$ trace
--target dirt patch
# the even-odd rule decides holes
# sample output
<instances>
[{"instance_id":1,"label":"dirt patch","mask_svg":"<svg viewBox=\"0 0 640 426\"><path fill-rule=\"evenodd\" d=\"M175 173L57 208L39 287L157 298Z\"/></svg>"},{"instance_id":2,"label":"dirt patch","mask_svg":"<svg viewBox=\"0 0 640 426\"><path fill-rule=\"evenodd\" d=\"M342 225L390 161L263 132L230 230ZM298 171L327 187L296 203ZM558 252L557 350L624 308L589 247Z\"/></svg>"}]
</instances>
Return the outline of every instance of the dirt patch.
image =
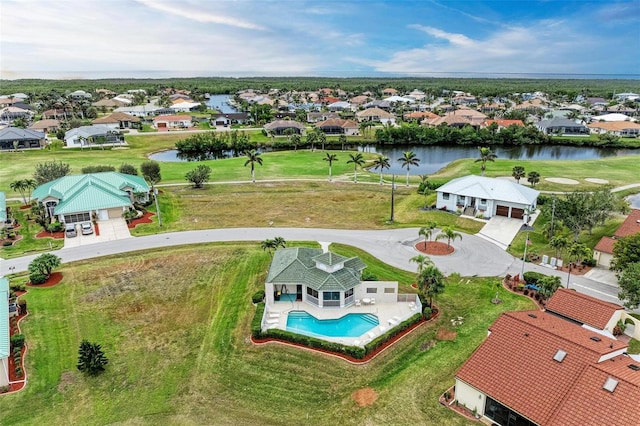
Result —
<instances>
[{"instance_id":1,"label":"dirt patch","mask_svg":"<svg viewBox=\"0 0 640 426\"><path fill-rule=\"evenodd\" d=\"M44 230L36 234L36 238L49 238L60 239L64 239L64 233L63 231L59 232L51 232Z\"/></svg>"},{"instance_id":2,"label":"dirt patch","mask_svg":"<svg viewBox=\"0 0 640 426\"><path fill-rule=\"evenodd\" d=\"M435 340L431 340L421 345L420 348L421 351L426 351L436 346L436 342Z\"/></svg>"},{"instance_id":3,"label":"dirt patch","mask_svg":"<svg viewBox=\"0 0 640 426\"><path fill-rule=\"evenodd\" d=\"M126 226L131 229L135 228L137 225L142 224L146 224L153 223L151 217L155 215L154 213L149 212L145 212L144 215L139 218L133 220Z\"/></svg>"},{"instance_id":4,"label":"dirt patch","mask_svg":"<svg viewBox=\"0 0 640 426\"><path fill-rule=\"evenodd\" d=\"M58 392L63 393L64 393L71 387L76 383L76 377L72 372L68 371L64 371L61 375L60 382L58 386Z\"/></svg>"},{"instance_id":5,"label":"dirt patch","mask_svg":"<svg viewBox=\"0 0 640 426\"><path fill-rule=\"evenodd\" d=\"M63 274L60 272L55 272L50 275L50 277L43 284L35 285L31 284L30 282L26 284L29 287L34 287L41 288L52 287L60 283L63 278Z\"/></svg>"},{"instance_id":6,"label":"dirt patch","mask_svg":"<svg viewBox=\"0 0 640 426\"><path fill-rule=\"evenodd\" d=\"M364 407L372 405L378 398L378 394L373 388L367 387L368 388L363 388L356 391L352 394L352 397L359 407Z\"/></svg>"},{"instance_id":7,"label":"dirt patch","mask_svg":"<svg viewBox=\"0 0 640 426\"><path fill-rule=\"evenodd\" d=\"M457 332L443 328L442 328L437 331L436 339L442 341L451 341L455 340L457 336Z\"/></svg>"},{"instance_id":8,"label":"dirt patch","mask_svg":"<svg viewBox=\"0 0 640 426\"><path fill-rule=\"evenodd\" d=\"M422 253L429 255L443 256L452 254L455 251L453 247L446 244L446 243L434 241L427 241L426 244L423 240L423 242L419 242L413 247L417 250Z\"/></svg>"}]
</instances>

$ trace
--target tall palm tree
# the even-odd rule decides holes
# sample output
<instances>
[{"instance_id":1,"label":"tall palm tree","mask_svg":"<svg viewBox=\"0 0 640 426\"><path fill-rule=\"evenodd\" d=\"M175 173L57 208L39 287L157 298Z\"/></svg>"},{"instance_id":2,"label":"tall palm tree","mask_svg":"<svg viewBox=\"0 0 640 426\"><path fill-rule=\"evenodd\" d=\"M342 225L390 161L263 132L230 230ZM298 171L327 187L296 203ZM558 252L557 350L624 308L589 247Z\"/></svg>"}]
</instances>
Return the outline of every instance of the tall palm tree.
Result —
<instances>
[{"instance_id":1,"label":"tall palm tree","mask_svg":"<svg viewBox=\"0 0 640 426\"><path fill-rule=\"evenodd\" d=\"M407 168L406 181L406 186L409 187L409 178L410 170L411 166L418 166L420 159L418 159L413 151L404 152L402 157L397 160L402 163L402 168Z\"/></svg>"},{"instance_id":2,"label":"tall palm tree","mask_svg":"<svg viewBox=\"0 0 640 426\"><path fill-rule=\"evenodd\" d=\"M294 146L294 150L297 151L297 148L301 141L301 137L299 134L295 133L296 134L291 135L291 142Z\"/></svg>"},{"instance_id":3,"label":"tall palm tree","mask_svg":"<svg viewBox=\"0 0 640 426\"><path fill-rule=\"evenodd\" d=\"M410 259L411 262L417 263L418 275L420 275L425 267L431 265L433 265L433 261L427 256L421 254L415 256L411 258Z\"/></svg>"},{"instance_id":4,"label":"tall palm tree","mask_svg":"<svg viewBox=\"0 0 640 426\"><path fill-rule=\"evenodd\" d=\"M354 183L357 183L357 167L359 166L361 167L365 162L363 155L359 152L354 154L352 153L349 154L350 160L347 161L347 164L353 164L354 166Z\"/></svg>"},{"instance_id":5,"label":"tall palm tree","mask_svg":"<svg viewBox=\"0 0 640 426\"><path fill-rule=\"evenodd\" d=\"M9 186L14 191L20 193L26 206L27 202L25 194L26 191L25 180L17 180L12 182L11 182Z\"/></svg>"},{"instance_id":6,"label":"tall palm tree","mask_svg":"<svg viewBox=\"0 0 640 426\"><path fill-rule=\"evenodd\" d=\"M474 161L477 162L481 162L481 175L484 176L484 174L486 167L486 162L489 161L494 162L497 157L497 155L488 147L480 147L479 149L480 157Z\"/></svg>"},{"instance_id":7,"label":"tall palm tree","mask_svg":"<svg viewBox=\"0 0 640 426\"><path fill-rule=\"evenodd\" d=\"M429 297L429 306L432 307L432 298L438 294L441 294L444 290L444 277L441 271L436 266L426 266L421 272L418 278L417 283L420 290L425 296Z\"/></svg>"},{"instance_id":8,"label":"tall palm tree","mask_svg":"<svg viewBox=\"0 0 640 426\"><path fill-rule=\"evenodd\" d=\"M323 152L325 148L326 138L326 134L319 128L315 128L314 131L316 134L316 138L321 145L321 148Z\"/></svg>"},{"instance_id":9,"label":"tall palm tree","mask_svg":"<svg viewBox=\"0 0 640 426\"><path fill-rule=\"evenodd\" d=\"M390 168L390 159L387 157L383 155L379 155L373 162L374 166L374 170L380 169L380 185L384 184L383 183L383 172L385 168L388 169Z\"/></svg>"},{"instance_id":10,"label":"tall palm tree","mask_svg":"<svg viewBox=\"0 0 640 426\"><path fill-rule=\"evenodd\" d=\"M314 145L317 141L317 133L313 131L308 132L308 133L306 138L307 142L310 146L311 151L314 151Z\"/></svg>"},{"instance_id":11,"label":"tall palm tree","mask_svg":"<svg viewBox=\"0 0 640 426\"><path fill-rule=\"evenodd\" d=\"M27 204L31 201L31 194L32 190L36 188L38 186L37 183L34 179L24 179L23 182L25 189L27 193Z\"/></svg>"},{"instance_id":12,"label":"tall palm tree","mask_svg":"<svg viewBox=\"0 0 640 426\"><path fill-rule=\"evenodd\" d=\"M338 139L341 145L341 151L344 151L345 149L345 144L347 144L347 138L345 134L340 134Z\"/></svg>"},{"instance_id":13,"label":"tall palm tree","mask_svg":"<svg viewBox=\"0 0 640 426\"><path fill-rule=\"evenodd\" d=\"M523 166L514 166L512 170L512 176L516 181L519 184L520 179L525 177L526 175L525 170Z\"/></svg>"},{"instance_id":14,"label":"tall palm tree","mask_svg":"<svg viewBox=\"0 0 640 426\"><path fill-rule=\"evenodd\" d=\"M462 239L462 235L459 233L454 231L454 229L450 226L446 226L442 228L441 233L436 236L436 240L445 239L447 239L447 243L448 247L450 247L451 241L455 241L456 237Z\"/></svg>"},{"instance_id":15,"label":"tall palm tree","mask_svg":"<svg viewBox=\"0 0 640 426\"><path fill-rule=\"evenodd\" d=\"M329 181L332 181L332 164L334 161L338 161L337 155L336 154L332 154L328 152L327 152L325 158L324 156L323 160L329 162Z\"/></svg>"},{"instance_id":16,"label":"tall palm tree","mask_svg":"<svg viewBox=\"0 0 640 426\"><path fill-rule=\"evenodd\" d=\"M418 231L419 236L424 236L424 247L426 251L426 246L427 238L431 239L432 236L435 228L435 226L431 227L429 223L427 226L419 228L419 233Z\"/></svg>"},{"instance_id":17,"label":"tall palm tree","mask_svg":"<svg viewBox=\"0 0 640 426\"><path fill-rule=\"evenodd\" d=\"M251 174L252 182L255 183L255 163L262 165L264 160L260 156L261 154L254 149L251 150L245 151L245 156L246 154L247 159L244 164L245 168L249 163L251 166Z\"/></svg>"},{"instance_id":18,"label":"tall palm tree","mask_svg":"<svg viewBox=\"0 0 640 426\"><path fill-rule=\"evenodd\" d=\"M569 241L565 236L559 235L552 237L549 241L548 245L555 250L555 253L557 259L561 253L562 254L569 244Z\"/></svg>"},{"instance_id":19,"label":"tall palm tree","mask_svg":"<svg viewBox=\"0 0 640 426\"><path fill-rule=\"evenodd\" d=\"M273 255L272 250L276 249L276 241L271 239L266 239L261 242L261 247L264 251L268 251L269 255L272 257Z\"/></svg>"}]
</instances>

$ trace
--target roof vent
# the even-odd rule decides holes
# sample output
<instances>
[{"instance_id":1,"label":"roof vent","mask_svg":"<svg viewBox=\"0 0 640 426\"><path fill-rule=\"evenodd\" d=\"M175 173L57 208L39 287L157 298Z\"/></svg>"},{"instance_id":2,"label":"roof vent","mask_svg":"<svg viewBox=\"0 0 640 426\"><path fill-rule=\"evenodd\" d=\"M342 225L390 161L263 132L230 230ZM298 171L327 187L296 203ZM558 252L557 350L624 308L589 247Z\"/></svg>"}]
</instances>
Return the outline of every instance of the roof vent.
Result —
<instances>
[{"instance_id":1,"label":"roof vent","mask_svg":"<svg viewBox=\"0 0 640 426\"><path fill-rule=\"evenodd\" d=\"M532 318L537 318L537 316L535 314L531 313L529 313L528 316Z\"/></svg>"},{"instance_id":2,"label":"roof vent","mask_svg":"<svg viewBox=\"0 0 640 426\"><path fill-rule=\"evenodd\" d=\"M640 366L639 366L635 364L630 364L627 366L631 369L635 371L639 371L640 370Z\"/></svg>"},{"instance_id":3,"label":"roof vent","mask_svg":"<svg viewBox=\"0 0 640 426\"><path fill-rule=\"evenodd\" d=\"M558 350L552 359L558 362L562 362L566 356L567 354L566 352L560 349L558 349Z\"/></svg>"},{"instance_id":4,"label":"roof vent","mask_svg":"<svg viewBox=\"0 0 640 426\"><path fill-rule=\"evenodd\" d=\"M600 342L601 340L600 338L596 336L592 336L591 338L590 336L590 339L596 342Z\"/></svg>"},{"instance_id":5,"label":"roof vent","mask_svg":"<svg viewBox=\"0 0 640 426\"><path fill-rule=\"evenodd\" d=\"M612 393L613 393L618 383L619 382L615 379L611 377L608 377L603 386L604 389Z\"/></svg>"}]
</instances>

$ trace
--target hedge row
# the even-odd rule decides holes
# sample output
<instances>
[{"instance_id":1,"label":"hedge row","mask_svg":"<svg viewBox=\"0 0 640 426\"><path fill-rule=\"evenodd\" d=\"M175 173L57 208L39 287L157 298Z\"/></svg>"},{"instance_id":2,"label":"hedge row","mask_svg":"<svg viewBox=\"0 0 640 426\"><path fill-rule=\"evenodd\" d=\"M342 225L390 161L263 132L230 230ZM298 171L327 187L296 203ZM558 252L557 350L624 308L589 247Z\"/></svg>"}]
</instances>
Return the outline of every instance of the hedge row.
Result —
<instances>
[{"instance_id":1,"label":"hedge row","mask_svg":"<svg viewBox=\"0 0 640 426\"><path fill-rule=\"evenodd\" d=\"M270 338L282 340L313 348L346 355L356 359L362 359L375 351L385 343L421 320L422 315L418 313L398 325L387 332L379 336L367 344L363 347L346 345L328 341L305 335L294 333L279 329L269 329L263 332L261 330L261 323L265 308L265 303L258 303L256 312L251 324L251 333L253 338Z\"/></svg>"}]
</instances>

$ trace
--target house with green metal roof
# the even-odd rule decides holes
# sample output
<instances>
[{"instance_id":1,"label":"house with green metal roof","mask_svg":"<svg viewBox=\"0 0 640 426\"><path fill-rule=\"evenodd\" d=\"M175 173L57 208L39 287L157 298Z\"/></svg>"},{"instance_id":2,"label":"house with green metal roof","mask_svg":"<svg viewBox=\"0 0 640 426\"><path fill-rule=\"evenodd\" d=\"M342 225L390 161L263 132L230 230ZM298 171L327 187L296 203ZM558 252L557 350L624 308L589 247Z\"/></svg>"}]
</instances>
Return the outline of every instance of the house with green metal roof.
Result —
<instances>
[{"instance_id":1,"label":"house with green metal roof","mask_svg":"<svg viewBox=\"0 0 640 426\"><path fill-rule=\"evenodd\" d=\"M9 311L9 280L5 277L0 277L0 387L9 385L9 367L10 345L10 334Z\"/></svg>"},{"instance_id":2,"label":"house with green metal roof","mask_svg":"<svg viewBox=\"0 0 640 426\"><path fill-rule=\"evenodd\" d=\"M122 217L124 211L132 207L135 199L139 197L140 201L148 201L150 187L142 177L115 172L102 172L89 174L65 176L37 187L31 196L44 206L48 217L64 223L74 223L90 221L94 214L100 221Z\"/></svg>"}]
</instances>

